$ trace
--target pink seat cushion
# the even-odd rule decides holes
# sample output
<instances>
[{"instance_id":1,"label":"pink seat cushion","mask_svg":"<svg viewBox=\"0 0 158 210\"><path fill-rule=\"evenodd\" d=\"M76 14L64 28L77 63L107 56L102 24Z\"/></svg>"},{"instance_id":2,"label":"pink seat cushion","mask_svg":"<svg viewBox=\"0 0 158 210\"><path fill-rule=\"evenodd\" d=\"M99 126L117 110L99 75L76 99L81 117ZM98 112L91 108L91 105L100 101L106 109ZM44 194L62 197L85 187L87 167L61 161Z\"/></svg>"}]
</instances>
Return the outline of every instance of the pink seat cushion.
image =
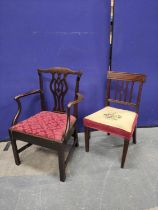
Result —
<instances>
[{"instance_id":1,"label":"pink seat cushion","mask_svg":"<svg viewBox=\"0 0 158 210\"><path fill-rule=\"evenodd\" d=\"M67 115L65 114L58 113L46 111L43 111L25 120L18 123L10 128L11 131L14 131L22 133L33 136L42 138L58 142L62 142L63 140L63 136L65 132L67 119ZM76 119L75 117L71 115L70 118L71 127L74 123L75 123Z\"/></svg>"}]
</instances>

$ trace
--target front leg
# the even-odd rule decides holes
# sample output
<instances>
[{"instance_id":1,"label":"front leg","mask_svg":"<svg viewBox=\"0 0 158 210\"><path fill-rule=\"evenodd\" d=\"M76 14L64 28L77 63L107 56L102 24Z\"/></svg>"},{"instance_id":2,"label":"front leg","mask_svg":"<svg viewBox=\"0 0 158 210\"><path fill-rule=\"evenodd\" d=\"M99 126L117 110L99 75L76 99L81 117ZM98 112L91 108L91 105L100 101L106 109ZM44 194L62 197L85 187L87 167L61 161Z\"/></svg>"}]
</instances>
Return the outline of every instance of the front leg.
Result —
<instances>
[{"instance_id":1,"label":"front leg","mask_svg":"<svg viewBox=\"0 0 158 210\"><path fill-rule=\"evenodd\" d=\"M121 167L121 168L125 168L124 167L125 162L128 149L129 144L129 140L128 139L124 139L124 144L122 156Z\"/></svg>"},{"instance_id":2,"label":"front leg","mask_svg":"<svg viewBox=\"0 0 158 210\"><path fill-rule=\"evenodd\" d=\"M21 161L20 163L20 160L18 152L16 141L16 139L14 139L12 133L9 131L10 138L13 152L14 158L16 165L20 165Z\"/></svg>"},{"instance_id":3,"label":"front leg","mask_svg":"<svg viewBox=\"0 0 158 210\"><path fill-rule=\"evenodd\" d=\"M135 129L133 133L133 143L136 144L136 126Z\"/></svg>"},{"instance_id":4,"label":"front leg","mask_svg":"<svg viewBox=\"0 0 158 210\"><path fill-rule=\"evenodd\" d=\"M58 151L58 157L59 167L60 181L64 182L66 178L65 169L65 163L64 152L64 148L62 144Z\"/></svg>"}]
</instances>

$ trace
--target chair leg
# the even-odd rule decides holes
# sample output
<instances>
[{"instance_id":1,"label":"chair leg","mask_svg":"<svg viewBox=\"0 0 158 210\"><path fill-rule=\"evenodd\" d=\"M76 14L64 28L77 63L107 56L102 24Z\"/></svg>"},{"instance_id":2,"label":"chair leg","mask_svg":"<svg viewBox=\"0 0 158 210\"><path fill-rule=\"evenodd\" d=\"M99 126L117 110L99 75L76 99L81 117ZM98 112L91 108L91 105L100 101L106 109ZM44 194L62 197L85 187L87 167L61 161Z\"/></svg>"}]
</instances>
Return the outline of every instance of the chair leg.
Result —
<instances>
[{"instance_id":1,"label":"chair leg","mask_svg":"<svg viewBox=\"0 0 158 210\"><path fill-rule=\"evenodd\" d=\"M76 142L75 146L78 147L79 145L78 138L78 134L76 128L74 131L74 141L76 141Z\"/></svg>"},{"instance_id":2,"label":"chair leg","mask_svg":"<svg viewBox=\"0 0 158 210\"><path fill-rule=\"evenodd\" d=\"M65 165L64 150L62 146L58 151L58 155L59 169L60 177L60 181L64 182L66 178L65 169Z\"/></svg>"},{"instance_id":3,"label":"chair leg","mask_svg":"<svg viewBox=\"0 0 158 210\"><path fill-rule=\"evenodd\" d=\"M133 143L136 144L136 127L133 133Z\"/></svg>"},{"instance_id":4,"label":"chair leg","mask_svg":"<svg viewBox=\"0 0 158 210\"><path fill-rule=\"evenodd\" d=\"M16 165L20 165L21 161L20 163L20 160L17 148L16 140L12 139L11 138L11 143L13 152L14 158Z\"/></svg>"},{"instance_id":5,"label":"chair leg","mask_svg":"<svg viewBox=\"0 0 158 210\"><path fill-rule=\"evenodd\" d=\"M89 152L89 145L90 133L89 128L85 127L85 151L88 152Z\"/></svg>"},{"instance_id":6,"label":"chair leg","mask_svg":"<svg viewBox=\"0 0 158 210\"><path fill-rule=\"evenodd\" d=\"M129 144L129 140L125 139L124 140L124 144L122 156L121 168L125 168L124 167L125 162L128 149Z\"/></svg>"}]
</instances>

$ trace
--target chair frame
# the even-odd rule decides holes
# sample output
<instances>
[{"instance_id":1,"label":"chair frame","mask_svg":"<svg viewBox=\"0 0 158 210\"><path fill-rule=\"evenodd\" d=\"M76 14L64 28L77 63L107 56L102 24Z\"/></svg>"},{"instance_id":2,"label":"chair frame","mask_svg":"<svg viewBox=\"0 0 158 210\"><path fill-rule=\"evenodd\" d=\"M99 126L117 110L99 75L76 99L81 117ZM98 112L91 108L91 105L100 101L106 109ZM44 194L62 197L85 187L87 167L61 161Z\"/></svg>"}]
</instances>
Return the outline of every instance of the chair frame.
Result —
<instances>
[{"instance_id":1,"label":"chair frame","mask_svg":"<svg viewBox=\"0 0 158 210\"><path fill-rule=\"evenodd\" d=\"M18 105L18 110L12 122L12 126L18 123L17 122L22 110L22 107L20 99L31 95L38 94L40 95L41 106L41 110L44 111L46 110L46 106L44 93L43 86L43 81L42 74L52 74L52 79L50 83L50 89L54 97L54 105L53 112L61 113L65 113L67 116L67 120L65 132L64 136L64 140L60 143L50 140L52 141L46 139L37 137L14 131L10 127L9 133L15 161L16 165L20 165L20 161L19 154L20 153L33 144L48 148L57 150L58 154L59 169L60 177L60 181L65 181L66 177L65 169L70 158L74 148L78 146L78 137L77 128L76 124L78 116L78 103L83 100L83 96L79 92L79 84L80 78L82 74L80 71L74 71L70 69L61 67L56 67L48 69L38 69L40 89L36 90L32 90L23 94L18 95L14 98ZM74 100L67 104L67 108L65 111L64 104L64 97L68 89L68 84L67 86L66 78L68 75L72 75L76 76L76 80L75 95ZM66 158L65 159L65 154L66 144L68 140L73 135L74 140L72 145ZM72 126L70 126L70 111L72 106L73 108L73 114L76 118L76 123ZM19 149L17 147L16 140L20 140L28 143ZM63 86L65 86L65 90L63 90ZM60 76L63 75L63 78ZM56 79L55 74L57 77Z\"/></svg>"},{"instance_id":2,"label":"chair frame","mask_svg":"<svg viewBox=\"0 0 158 210\"><path fill-rule=\"evenodd\" d=\"M146 78L147 77L143 74L141 74L122 72L108 71L107 74L107 88L105 102L105 106L109 106L110 104L111 103L120 104L128 106L134 108L136 113L140 112L139 111L139 108L142 90L143 83L145 82ZM129 144L129 140L125 138L124 139L124 143L122 157L121 164L121 168L124 168L124 166L128 149ZM89 152L89 144L90 134L91 128L89 128L85 126L85 148L86 152ZM139 85L136 103L133 103L132 100L134 84L138 81ZM114 98L112 98L110 97L111 87L111 81L114 80L116 81L115 94ZM136 144L136 131L137 127L134 128L133 137L133 143ZM121 84L120 90L119 91L118 84L120 80ZM129 92L130 93L129 98L130 99L127 99L128 93ZM131 81L131 86L129 90L129 84ZM123 94L124 92L124 96L123 98ZM110 133L107 134L110 135Z\"/></svg>"}]
</instances>

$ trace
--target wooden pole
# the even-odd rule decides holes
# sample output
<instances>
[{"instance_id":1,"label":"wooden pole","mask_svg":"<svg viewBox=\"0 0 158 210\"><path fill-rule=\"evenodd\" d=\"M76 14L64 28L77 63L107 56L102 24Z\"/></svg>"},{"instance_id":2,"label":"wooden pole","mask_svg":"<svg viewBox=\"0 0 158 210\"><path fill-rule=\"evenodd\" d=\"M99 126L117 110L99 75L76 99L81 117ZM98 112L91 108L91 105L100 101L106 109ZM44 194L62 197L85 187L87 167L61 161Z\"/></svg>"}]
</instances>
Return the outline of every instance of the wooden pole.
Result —
<instances>
[{"instance_id":1,"label":"wooden pole","mask_svg":"<svg viewBox=\"0 0 158 210\"><path fill-rule=\"evenodd\" d=\"M111 6L110 15L110 39L109 37L110 41L109 39L110 44L109 55L109 71L113 70L112 69L112 59L113 45L113 40L114 26L114 18L115 4L115 0L111 0L111 3L110 8Z\"/></svg>"}]
</instances>

